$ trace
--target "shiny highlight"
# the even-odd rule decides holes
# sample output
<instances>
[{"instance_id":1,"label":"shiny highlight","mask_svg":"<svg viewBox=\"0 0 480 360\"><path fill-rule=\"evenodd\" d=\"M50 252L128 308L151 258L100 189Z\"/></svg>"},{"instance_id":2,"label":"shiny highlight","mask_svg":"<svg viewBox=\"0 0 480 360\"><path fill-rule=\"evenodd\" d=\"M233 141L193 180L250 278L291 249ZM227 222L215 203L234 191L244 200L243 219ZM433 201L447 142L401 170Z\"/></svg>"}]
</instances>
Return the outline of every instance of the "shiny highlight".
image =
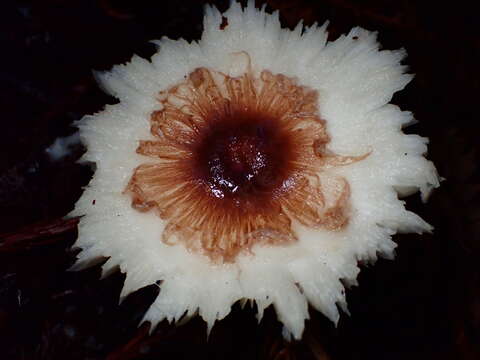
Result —
<instances>
[{"instance_id":1,"label":"shiny highlight","mask_svg":"<svg viewBox=\"0 0 480 360\"><path fill-rule=\"evenodd\" d=\"M350 187L344 178L330 175L323 177L324 170L333 166L345 165L364 159L368 154L356 157L335 155L326 148L330 140L326 130L326 122L318 116L318 92L307 87L299 85L295 79L265 70L255 77L251 69L236 78L208 68L197 68L187 76L183 82L158 94L163 109L151 114L151 131L156 140L140 141L137 153L154 158L154 162L142 164L136 168L125 191L132 196L132 206L139 211L155 210L160 218L167 222L161 240L168 244L182 243L189 250L205 254L215 263L234 262L239 253L249 253L254 245L288 245L298 240L291 223L295 221L304 226L339 231L348 224Z\"/></svg>"}]
</instances>

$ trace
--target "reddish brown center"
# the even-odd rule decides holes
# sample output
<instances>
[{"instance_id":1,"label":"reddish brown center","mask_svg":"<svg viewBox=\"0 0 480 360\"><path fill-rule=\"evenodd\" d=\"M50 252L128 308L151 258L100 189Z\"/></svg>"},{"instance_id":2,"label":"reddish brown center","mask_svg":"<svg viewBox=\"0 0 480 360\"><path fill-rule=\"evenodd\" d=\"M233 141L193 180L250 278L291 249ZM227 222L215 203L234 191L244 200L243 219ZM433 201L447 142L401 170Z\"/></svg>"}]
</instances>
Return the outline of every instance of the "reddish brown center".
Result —
<instances>
[{"instance_id":1,"label":"reddish brown center","mask_svg":"<svg viewBox=\"0 0 480 360\"><path fill-rule=\"evenodd\" d=\"M226 198L239 199L255 196L269 195L281 185L286 176L286 168L291 155L289 138L279 130L278 122L259 113L241 112L234 114L232 119L222 119L208 128L194 151L195 157L193 162L197 176L209 187L212 195L220 199Z\"/></svg>"},{"instance_id":2,"label":"reddish brown center","mask_svg":"<svg viewBox=\"0 0 480 360\"><path fill-rule=\"evenodd\" d=\"M295 79L264 70L255 77L250 70L240 77L233 77L205 68L197 68L184 81L158 95L163 109L153 113L151 117L151 132L155 139L140 142L137 152L155 159L136 168L125 191L132 195L132 206L139 211L154 209L166 223L161 240L168 244L181 243L192 251L204 253L214 262L233 262L240 253L247 253L256 245L280 246L296 242L297 238L292 226L293 221L309 227L322 227L332 230L342 229L348 222L349 186L345 179L322 173L324 168L349 164L365 157L343 157L329 152L326 146L330 140L323 120L318 115L317 91L298 84Z\"/></svg>"}]
</instances>

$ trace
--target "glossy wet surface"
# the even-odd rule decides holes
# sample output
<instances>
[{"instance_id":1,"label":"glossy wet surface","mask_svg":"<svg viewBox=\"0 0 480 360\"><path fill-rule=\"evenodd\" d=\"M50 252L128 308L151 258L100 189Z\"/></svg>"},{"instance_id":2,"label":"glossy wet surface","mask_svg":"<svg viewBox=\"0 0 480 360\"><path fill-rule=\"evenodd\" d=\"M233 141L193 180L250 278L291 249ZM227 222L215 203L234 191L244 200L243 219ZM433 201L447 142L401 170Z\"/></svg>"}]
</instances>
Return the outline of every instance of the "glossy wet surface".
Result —
<instances>
[{"instance_id":1,"label":"glossy wet surface","mask_svg":"<svg viewBox=\"0 0 480 360\"><path fill-rule=\"evenodd\" d=\"M233 114L232 119L224 119L206 131L198 147L194 150L196 157L197 173L200 179L210 187L212 195L218 198L235 198L254 197L264 194L270 194L282 184L291 166L289 162L292 157L288 134L282 133L279 122L262 114L254 113Z\"/></svg>"}]
</instances>

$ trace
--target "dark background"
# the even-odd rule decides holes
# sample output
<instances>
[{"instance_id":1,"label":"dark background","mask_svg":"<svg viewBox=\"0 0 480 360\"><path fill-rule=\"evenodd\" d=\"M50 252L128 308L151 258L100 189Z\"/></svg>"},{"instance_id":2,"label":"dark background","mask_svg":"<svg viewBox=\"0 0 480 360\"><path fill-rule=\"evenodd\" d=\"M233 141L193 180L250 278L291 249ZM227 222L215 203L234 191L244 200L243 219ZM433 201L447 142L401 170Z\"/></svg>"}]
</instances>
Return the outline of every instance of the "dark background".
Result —
<instances>
[{"instance_id":1,"label":"dark background","mask_svg":"<svg viewBox=\"0 0 480 360\"><path fill-rule=\"evenodd\" d=\"M80 272L66 272L76 256L69 248L76 237L75 222L57 220L70 211L91 175L91 170L74 163L84 150L78 146L62 161L51 162L44 150L58 137L74 133L71 123L116 101L100 91L93 78L91 70L107 70L113 65L127 61L133 53L149 58L155 49L148 41L162 37L198 39L202 31L203 1L44 0L40 1L2 1L0 8L0 107L1 111L0 172L0 234L0 260L0 359L168 359L198 358L221 359L479 359L480 355L479 238L479 212L478 125L480 43L478 13L462 1L437 2L402 0L380 1L331 0L317 1L266 0L268 10L280 9L283 26L292 27L302 18L307 25L329 19L331 40L357 25L379 32L379 40L386 49L406 48L409 55L407 62L416 77L392 102L413 112L420 122L406 131L430 137L429 157L446 179L425 206L416 195L408 199L408 206L436 227L433 235L399 235L394 238L400 244L396 261L379 260L375 267L363 267L359 279L360 285L347 292L351 317L343 315L337 328L313 309L302 342L287 343L282 340L280 327L271 308L260 325L256 325L253 309L236 306L229 316L215 326L207 343L204 323L198 318L179 328L162 323L150 338L146 326L136 327L157 289L154 285L132 294L119 306L118 299L124 276L119 272L99 281L99 266ZM228 1L213 1L222 11L228 7Z\"/></svg>"}]
</instances>

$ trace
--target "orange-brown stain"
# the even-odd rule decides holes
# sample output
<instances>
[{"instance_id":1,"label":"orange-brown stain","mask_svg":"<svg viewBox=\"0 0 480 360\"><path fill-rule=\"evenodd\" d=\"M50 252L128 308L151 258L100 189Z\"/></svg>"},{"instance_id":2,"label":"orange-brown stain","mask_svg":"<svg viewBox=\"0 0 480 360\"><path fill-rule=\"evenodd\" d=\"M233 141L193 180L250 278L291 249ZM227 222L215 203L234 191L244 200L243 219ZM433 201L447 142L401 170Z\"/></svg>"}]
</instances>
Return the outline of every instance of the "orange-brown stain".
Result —
<instances>
[{"instance_id":1,"label":"orange-brown stain","mask_svg":"<svg viewBox=\"0 0 480 360\"><path fill-rule=\"evenodd\" d=\"M327 186L323 185L319 174L328 167L349 164L368 156L346 157L333 154L326 147L330 140L323 120L318 115L318 91L298 85L296 79L264 70L256 78L250 70L242 76L234 77L206 68L198 68L188 75L185 81L159 94L163 109L151 115L151 133L157 138L152 141L141 141L136 151L157 160L136 167L126 190L132 197L132 206L139 211L154 210L167 223L161 239L167 244L181 243L192 251L203 253L215 262L234 262L239 253L250 251L254 245L286 245L298 241L292 227L293 220L307 227L321 227L336 231L348 224L349 185L345 179L338 177Z\"/></svg>"}]
</instances>

